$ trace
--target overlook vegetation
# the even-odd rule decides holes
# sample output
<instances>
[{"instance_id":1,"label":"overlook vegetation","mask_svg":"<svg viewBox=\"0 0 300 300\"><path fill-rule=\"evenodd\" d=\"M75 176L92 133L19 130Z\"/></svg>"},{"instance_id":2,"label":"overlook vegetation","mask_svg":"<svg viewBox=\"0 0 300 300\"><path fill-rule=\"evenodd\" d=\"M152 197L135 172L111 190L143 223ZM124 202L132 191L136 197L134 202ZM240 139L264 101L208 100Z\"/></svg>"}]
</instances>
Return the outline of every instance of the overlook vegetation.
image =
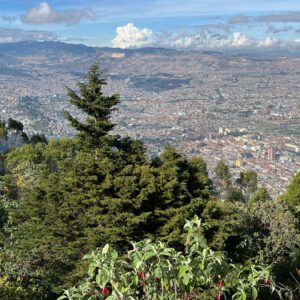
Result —
<instances>
[{"instance_id":1,"label":"overlook vegetation","mask_svg":"<svg viewBox=\"0 0 300 300\"><path fill-rule=\"evenodd\" d=\"M66 117L77 131L76 137L49 141L40 135L24 139L21 147L7 147L1 156L0 202L0 298L9 300L62 299L289 299L300 299L300 223L300 173L296 174L286 192L277 199L272 199L265 186L258 186L257 175L251 170L241 173L237 180L233 180L227 165L220 160L215 171L216 177L214 182L209 178L205 161L200 157L188 158L171 146L166 146L159 157L148 157L143 142L110 134L114 126L109 117L119 102L119 95L106 96L102 92L102 87L106 84L98 65L92 65L86 81L78 83L78 90L68 89L69 100L87 116L83 123L66 111ZM6 137L8 128L18 131L24 137L22 124L11 121L0 126L1 136Z\"/></svg>"}]
</instances>

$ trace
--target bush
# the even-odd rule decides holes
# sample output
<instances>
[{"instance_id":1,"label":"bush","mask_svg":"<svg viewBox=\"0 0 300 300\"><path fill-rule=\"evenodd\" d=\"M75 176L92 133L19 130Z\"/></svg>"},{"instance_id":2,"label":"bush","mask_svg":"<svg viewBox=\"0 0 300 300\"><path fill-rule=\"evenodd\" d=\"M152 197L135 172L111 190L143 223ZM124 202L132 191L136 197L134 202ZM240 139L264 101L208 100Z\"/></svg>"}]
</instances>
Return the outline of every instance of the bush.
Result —
<instances>
[{"instance_id":1,"label":"bush","mask_svg":"<svg viewBox=\"0 0 300 300\"><path fill-rule=\"evenodd\" d=\"M214 252L207 245L202 233L201 220L196 217L191 221L185 223L186 236L185 253L179 252L161 242L153 243L149 240L132 244L133 248L123 257L119 256L118 252L107 245L102 249L84 257L91 261L86 281L78 287L74 287L65 291L59 300L67 299L71 300L80 299L105 299L109 300L134 299L213 299L257 299L261 292L270 294L281 293L277 289L267 268L255 265L244 266L231 264L221 252Z\"/></svg>"}]
</instances>

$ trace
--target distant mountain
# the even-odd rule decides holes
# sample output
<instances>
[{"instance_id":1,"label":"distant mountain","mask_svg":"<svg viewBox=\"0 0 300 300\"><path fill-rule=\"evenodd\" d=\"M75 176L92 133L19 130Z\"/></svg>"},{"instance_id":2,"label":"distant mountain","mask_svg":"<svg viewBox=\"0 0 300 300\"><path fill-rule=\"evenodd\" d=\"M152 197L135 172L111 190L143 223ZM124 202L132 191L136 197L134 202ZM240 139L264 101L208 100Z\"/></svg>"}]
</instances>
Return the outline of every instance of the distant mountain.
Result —
<instances>
[{"instance_id":1,"label":"distant mountain","mask_svg":"<svg viewBox=\"0 0 300 300\"><path fill-rule=\"evenodd\" d=\"M71 44L60 42L46 41L42 42L34 41L23 41L21 42L0 44L0 52L2 55L13 54L25 55L28 54L30 55L40 53L49 53L53 52L58 53L65 52L73 54L83 55L85 54L89 54L93 55L96 51L95 48L86 46L82 44Z\"/></svg>"},{"instance_id":2,"label":"distant mountain","mask_svg":"<svg viewBox=\"0 0 300 300\"><path fill-rule=\"evenodd\" d=\"M9 43L0 43L0 64L2 56L11 55L33 55L37 54L50 55L56 55L58 56L64 54L96 57L104 53L106 54L121 53L128 57L137 54L155 54L174 55L181 52L199 53L216 56L240 56L270 58L281 56L294 57L300 56L299 51L293 51L281 49L282 50L265 50L263 51L258 49L248 50L240 50L242 49L224 51L200 50L178 50L166 48L149 47L132 49L125 49L106 47L94 47L81 44L73 44L55 41L45 41L41 42L37 41L21 41L23 42Z\"/></svg>"},{"instance_id":3,"label":"distant mountain","mask_svg":"<svg viewBox=\"0 0 300 300\"><path fill-rule=\"evenodd\" d=\"M23 42L9 43L0 43L0 51L1 55L14 54L24 55L28 54L47 53L54 53L58 54L62 52L77 55L94 55L100 52L111 52L109 53L120 52L129 55L135 53L147 54L156 53L173 53L178 52L173 49L159 48L152 48L152 47L132 49L125 49L105 47L95 47L87 46L83 44L71 44L62 42L52 41L46 41L42 42L34 41L21 41Z\"/></svg>"}]
</instances>

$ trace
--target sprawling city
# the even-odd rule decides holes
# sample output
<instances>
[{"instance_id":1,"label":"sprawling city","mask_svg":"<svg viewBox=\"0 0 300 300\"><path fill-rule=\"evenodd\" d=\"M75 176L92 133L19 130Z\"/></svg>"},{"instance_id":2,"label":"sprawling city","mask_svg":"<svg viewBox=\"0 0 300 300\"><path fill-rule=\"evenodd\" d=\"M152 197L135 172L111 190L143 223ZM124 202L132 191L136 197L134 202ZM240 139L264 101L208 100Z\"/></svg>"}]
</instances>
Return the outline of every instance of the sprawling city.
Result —
<instances>
[{"instance_id":1,"label":"sprawling city","mask_svg":"<svg viewBox=\"0 0 300 300\"><path fill-rule=\"evenodd\" d=\"M74 111L69 102L66 91L66 87L74 88L74 82L84 78L84 73L93 61L99 61L106 74L108 84L105 90L106 94L119 93L122 100L112 118L117 125L116 131L123 136L142 139L151 155L158 155L164 146L171 144L177 146L189 156L196 155L204 156L212 173L218 160L225 160L236 175L245 170L251 169L257 172L260 182L265 184L274 197L284 191L292 177L300 167L300 79L299 75L300 57L252 57L244 55L231 55L214 52L196 51L180 51L164 49L153 49L129 50L96 48L52 42L45 43L23 42L10 47L2 46L2 66L0 70L1 112L2 118L15 118L24 123L28 132L43 132L50 138L69 136L75 134L64 117L64 110Z\"/></svg>"}]
</instances>

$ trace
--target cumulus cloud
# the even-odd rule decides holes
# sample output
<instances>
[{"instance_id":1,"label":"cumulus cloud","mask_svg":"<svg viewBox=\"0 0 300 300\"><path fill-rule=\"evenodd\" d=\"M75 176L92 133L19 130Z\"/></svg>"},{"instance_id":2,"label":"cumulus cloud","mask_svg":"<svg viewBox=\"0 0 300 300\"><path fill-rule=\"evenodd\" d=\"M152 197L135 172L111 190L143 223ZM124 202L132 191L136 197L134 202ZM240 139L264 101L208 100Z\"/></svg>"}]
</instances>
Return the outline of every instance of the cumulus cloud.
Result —
<instances>
[{"instance_id":1,"label":"cumulus cloud","mask_svg":"<svg viewBox=\"0 0 300 300\"><path fill-rule=\"evenodd\" d=\"M195 31L184 31L177 33L168 33L158 34L147 28L142 29L137 27L132 23L130 23L124 26L117 27L116 31L117 33L116 37L112 40L113 47L124 48L134 48L154 46L157 47L169 47L187 49L201 49L224 48L240 48L250 46L252 42L252 40L239 32L231 34L226 29L220 28L215 28L215 30L199 28Z\"/></svg>"},{"instance_id":2,"label":"cumulus cloud","mask_svg":"<svg viewBox=\"0 0 300 300\"><path fill-rule=\"evenodd\" d=\"M54 34L50 32L46 31L27 31L19 29L0 28L0 43L8 43L26 41L31 41L35 40L42 41L50 41L57 40L58 37Z\"/></svg>"},{"instance_id":3,"label":"cumulus cloud","mask_svg":"<svg viewBox=\"0 0 300 300\"><path fill-rule=\"evenodd\" d=\"M246 36L242 34L239 32L235 32L232 39L231 46L236 47L245 47L250 45L251 43L250 39Z\"/></svg>"},{"instance_id":4,"label":"cumulus cloud","mask_svg":"<svg viewBox=\"0 0 300 300\"><path fill-rule=\"evenodd\" d=\"M258 42L257 45L257 47L273 47L277 45L279 45L279 43L280 43L278 39L270 37L267 37L267 38L263 40Z\"/></svg>"},{"instance_id":5,"label":"cumulus cloud","mask_svg":"<svg viewBox=\"0 0 300 300\"><path fill-rule=\"evenodd\" d=\"M239 32L234 32L233 34L227 35L220 33L213 33L208 31L204 31L197 34L188 36L174 37L174 41L170 45L176 48L211 49L239 48L243 48L251 46L253 44L253 40L244 35Z\"/></svg>"},{"instance_id":6,"label":"cumulus cloud","mask_svg":"<svg viewBox=\"0 0 300 300\"><path fill-rule=\"evenodd\" d=\"M246 35L239 31L233 32L228 31L228 28L210 28L206 27L204 28L198 27L191 30L185 30L175 33L168 32L160 33L156 33L147 28L139 28L130 22L129 24L117 28L117 35L112 41L113 47L126 48L155 47L161 47L181 49L196 49L219 50L248 50L262 48L270 50L275 49L292 48L300 45L300 38L292 42L285 42L279 39L272 37L268 37L261 39L256 39L250 36ZM289 27L282 27L281 30L293 30ZM270 32L278 29L270 27Z\"/></svg>"},{"instance_id":7,"label":"cumulus cloud","mask_svg":"<svg viewBox=\"0 0 300 300\"><path fill-rule=\"evenodd\" d=\"M132 23L128 23L127 25L123 26L117 27L116 31L117 35L116 36L112 41L112 43L113 47L118 48L134 48L152 46L155 44L155 36L152 30L145 28L142 29L137 27Z\"/></svg>"},{"instance_id":8,"label":"cumulus cloud","mask_svg":"<svg viewBox=\"0 0 300 300\"><path fill-rule=\"evenodd\" d=\"M38 7L33 8L23 15L21 17L22 22L25 23L37 25L39 24L62 23L67 25L71 25L79 23L82 19L95 20L96 18L95 12L91 9L87 8L88 9L81 9L63 10L59 11L54 9L46 2L41 2Z\"/></svg>"},{"instance_id":9,"label":"cumulus cloud","mask_svg":"<svg viewBox=\"0 0 300 300\"><path fill-rule=\"evenodd\" d=\"M197 37L183 36L185 37L179 37L177 40L176 38L172 44L172 46L182 48L189 48L197 46L198 42L197 44L198 40Z\"/></svg>"}]
</instances>

